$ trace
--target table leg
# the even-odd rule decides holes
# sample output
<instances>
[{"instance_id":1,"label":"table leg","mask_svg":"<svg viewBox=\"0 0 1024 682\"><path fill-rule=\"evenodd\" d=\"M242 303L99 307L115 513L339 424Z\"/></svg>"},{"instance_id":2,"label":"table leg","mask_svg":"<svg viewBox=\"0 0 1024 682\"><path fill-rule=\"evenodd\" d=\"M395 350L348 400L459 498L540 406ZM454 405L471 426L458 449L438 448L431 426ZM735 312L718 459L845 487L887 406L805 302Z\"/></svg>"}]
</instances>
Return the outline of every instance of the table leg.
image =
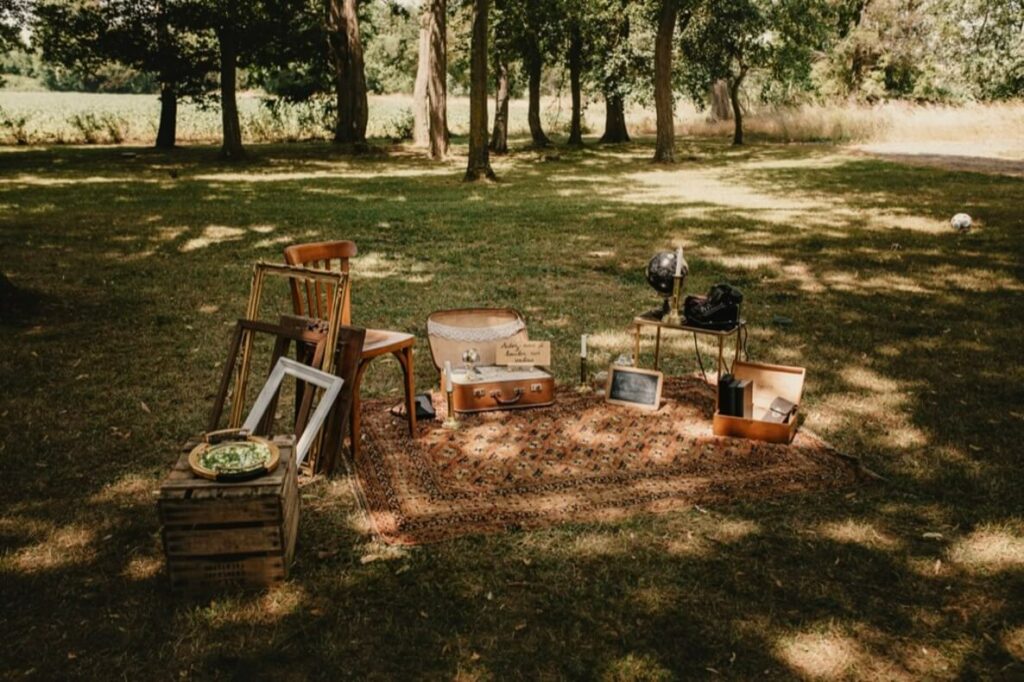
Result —
<instances>
[{"instance_id":1,"label":"table leg","mask_svg":"<svg viewBox=\"0 0 1024 682\"><path fill-rule=\"evenodd\" d=\"M640 343L641 325L637 324L635 326L634 358L634 366L639 367L640 365Z\"/></svg>"},{"instance_id":2,"label":"table leg","mask_svg":"<svg viewBox=\"0 0 1024 682\"><path fill-rule=\"evenodd\" d=\"M718 337L718 347L717 366L716 370L717 372L716 385L720 382L722 374L721 370L723 361L723 353L724 337L720 335Z\"/></svg>"},{"instance_id":3,"label":"table leg","mask_svg":"<svg viewBox=\"0 0 1024 682\"><path fill-rule=\"evenodd\" d=\"M660 353L661 327L656 327L655 351L654 352L654 368L656 371L659 369Z\"/></svg>"},{"instance_id":4,"label":"table leg","mask_svg":"<svg viewBox=\"0 0 1024 682\"><path fill-rule=\"evenodd\" d=\"M733 364L740 358L741 348L741 338L742 326L738 326L736 330L736 347Z\"/></svg>"}]
</instances>

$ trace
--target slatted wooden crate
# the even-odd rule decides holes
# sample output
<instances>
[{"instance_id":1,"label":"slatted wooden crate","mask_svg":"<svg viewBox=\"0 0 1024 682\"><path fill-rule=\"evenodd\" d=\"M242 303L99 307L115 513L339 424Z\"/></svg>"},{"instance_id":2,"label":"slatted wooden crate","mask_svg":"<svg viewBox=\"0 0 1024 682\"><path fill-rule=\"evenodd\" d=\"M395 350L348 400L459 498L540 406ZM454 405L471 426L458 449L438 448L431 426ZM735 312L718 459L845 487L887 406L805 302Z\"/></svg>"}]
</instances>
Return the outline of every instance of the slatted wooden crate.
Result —
<instances>
[{"instance_id":1,"label":"slatted wooden crate","mask_svg":"<svg viewBox=\"0 0 1024 682\"><path fill-rule=\"evenodd\" d=\"M226 588L263 588L286 580L294 553L299 517L299 501L296 467L293 454L294 438L280 437L274 440L280 450L280 463L275 471L263 477L240 483L220 483L196 477L189 468L187 451L179 460L170 475L162 482L157 507L163 530L163 541L171 587L179 592L204 595Z\"/></svg>"}]
</instances>

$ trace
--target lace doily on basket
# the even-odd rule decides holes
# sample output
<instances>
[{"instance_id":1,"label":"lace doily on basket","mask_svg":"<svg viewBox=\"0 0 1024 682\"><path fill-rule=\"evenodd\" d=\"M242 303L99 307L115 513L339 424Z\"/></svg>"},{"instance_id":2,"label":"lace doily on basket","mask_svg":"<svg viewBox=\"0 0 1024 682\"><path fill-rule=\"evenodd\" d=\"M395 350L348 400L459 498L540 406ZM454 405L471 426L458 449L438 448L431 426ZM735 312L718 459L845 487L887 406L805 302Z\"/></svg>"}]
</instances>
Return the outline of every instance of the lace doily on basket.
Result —
<instances>
[{"instance_id":1,"label":"lace doily on basket","mask_svg":"<svg viewBox=\"0 0 1024 682\"><path fill-rule=\"evenodd\" d=\"M506 323L494 326L480 327L462 327L443 324L432 320L427 322L427 332L431 335L450 340L464 342L487 342L501 340L512 336L525 329L525 323L520 318Z\"/></svg>"}]
</instances>

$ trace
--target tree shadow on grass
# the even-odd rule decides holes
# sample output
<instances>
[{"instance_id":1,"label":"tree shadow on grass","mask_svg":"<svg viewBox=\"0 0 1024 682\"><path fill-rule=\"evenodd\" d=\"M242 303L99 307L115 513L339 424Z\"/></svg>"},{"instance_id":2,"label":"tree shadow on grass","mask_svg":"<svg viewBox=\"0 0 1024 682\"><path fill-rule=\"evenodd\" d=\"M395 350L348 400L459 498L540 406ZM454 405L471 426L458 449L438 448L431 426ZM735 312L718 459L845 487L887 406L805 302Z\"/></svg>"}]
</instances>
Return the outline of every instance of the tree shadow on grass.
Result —
<instances>
[{"instance_id":1,"label":"tree shadow on grass","mask_svg":"<svg viewBox=\"0 0 1024 682\"><path fill-rule=\"evenodd\" d=\"M407 157L349 162L314 146L266 148L248 168L208 166L207 149L173 157L177 179L160 158L134 173L115 149L60 150L0 156L2 168L60 183L14 181L0 185L0 202L18 207L0 218L0 244L19 282L74 305L41 316L41 331L1 328L3 384L3 600L9 614L4 668L47 676L105 676L112 670L221 678L256 670L271 676L436 676L593 677L617 671L706 676L708 667L729 676L937 677L1014 675L1020 671L1022 564L1015 556L1024 501L1016 485L1020 370L1021 267L1019 182L837 158L829 148L755 146L735 153L713 144L689 143L701 159L664 172L645 163L648 146L563 152L557 164L515 154L503 160L505 181L488 188L461 184L456 173ZM151 493L184 437L201 426L233 319L242 313L253 259L280 259L280 238L354 238L376 275L355 282L355 318L373 326L415 329L436 308L481 304L512 305L528 311L532 336L553 340L559 379L572 381L579 332L622 333L633 313L653 306L640 269L652 252L686 239L692 292L723 279L742 284L757 359L807 366L809 425L886 476L889 482L843 495L794 498L585 526L467 539L392 554L368 541L343 480L305 486L298 563L291 582L270 594L184 607L165 590ZM983 228L963 237L936 229L968 197ZM390 394L395 377L381 372L366 383L368 394ZM434 368L420 352L419 386L435 382ZM668 372L691 371L692 360L669 356ZM427 283L406 276L413 264L431 276ZM893 215L879 224L863 219L871 210ZM596 349L602 362L622 349Z\"/></svg>"}]
</instances>

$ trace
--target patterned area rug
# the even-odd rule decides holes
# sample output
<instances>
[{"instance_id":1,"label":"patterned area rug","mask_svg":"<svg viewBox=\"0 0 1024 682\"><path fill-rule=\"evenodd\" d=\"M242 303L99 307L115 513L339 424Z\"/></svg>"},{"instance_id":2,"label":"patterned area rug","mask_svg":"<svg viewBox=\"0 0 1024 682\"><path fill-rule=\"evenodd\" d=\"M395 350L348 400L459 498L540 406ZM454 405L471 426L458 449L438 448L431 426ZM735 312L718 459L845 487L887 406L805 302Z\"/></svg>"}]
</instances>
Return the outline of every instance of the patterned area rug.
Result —
<instances>
[{"instance_id":1,"label":"patterned area rug","mask_svg":"<svg viewBox=\"0 0 1024 682\"><path fill-rule=\"evenodd\" d=\"M697 378L665 379L664 404L656 414L606 404L601 394L578 395L574 390L560 390L552 407L461 416L462 428L454 431L442 428L439 422L421 423L418 439L410 439L404 419L391 415L385 403L369 402L364 405L364 445L354 466L369 517L378 534L388 542L406 544L426 543L464 535L563 523L611 520L638 513L661 512L705 504L851 486L855 479L855 468L815 436L801 431L790 446L713 436L711 426L715 390ZM446 414L443 396L434 395L437 414Z\"/></svg>"}]
</instances>

